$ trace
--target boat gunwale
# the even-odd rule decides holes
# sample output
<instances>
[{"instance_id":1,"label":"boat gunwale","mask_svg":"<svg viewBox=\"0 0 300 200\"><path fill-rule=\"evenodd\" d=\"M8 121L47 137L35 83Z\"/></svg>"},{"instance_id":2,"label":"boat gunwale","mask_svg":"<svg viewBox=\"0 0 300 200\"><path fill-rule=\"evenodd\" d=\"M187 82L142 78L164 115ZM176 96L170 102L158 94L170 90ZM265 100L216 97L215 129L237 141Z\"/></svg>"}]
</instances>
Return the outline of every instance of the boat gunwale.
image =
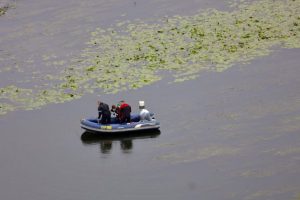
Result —
<instances>
[{"instance_id":1,"label":"boat gunwale","mask_svg":"<svg viewBox=\"0 0 300 200\"><path fill-rule=\"evenodd\" d=\"M113 129L107 130L109 129L102 129L90 127L85 125L81 124L81 128L86 129L84 130L90 131L102 133L112 133L129 132L138 131L155 129L159 129L160 127L160 125L155 125L147 126L136 128L127 128Z\"/></svg>"}]
</instances>

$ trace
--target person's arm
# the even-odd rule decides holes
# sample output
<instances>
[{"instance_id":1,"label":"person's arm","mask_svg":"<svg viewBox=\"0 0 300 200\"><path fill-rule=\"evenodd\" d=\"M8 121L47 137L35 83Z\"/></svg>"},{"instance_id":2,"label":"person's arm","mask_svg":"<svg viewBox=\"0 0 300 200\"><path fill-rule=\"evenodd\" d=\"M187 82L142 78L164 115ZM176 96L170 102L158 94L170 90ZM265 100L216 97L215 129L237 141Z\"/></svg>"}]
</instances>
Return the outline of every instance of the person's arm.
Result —
<instances>
[{"instance_id":1,"label":"person's arm","mask_svg":"<svg viewBox=\"0 0 300 200\"><path fill-rule=\"evenodd\" d=\"M103 111L102 107L103 106L99 105L98 110L98 119L100 119L102 115Z\"/></svg>"},{"instance_id":2,"label":"person's arm","mask_svg":"<svg viewBox=\"0 0 300 200\"><path fill-rule=\"evenodd\" d=\"M152 121L152 119L150 115L150 113L147 109L147 119L148 121Z\"/></svg>"}]
</instances>

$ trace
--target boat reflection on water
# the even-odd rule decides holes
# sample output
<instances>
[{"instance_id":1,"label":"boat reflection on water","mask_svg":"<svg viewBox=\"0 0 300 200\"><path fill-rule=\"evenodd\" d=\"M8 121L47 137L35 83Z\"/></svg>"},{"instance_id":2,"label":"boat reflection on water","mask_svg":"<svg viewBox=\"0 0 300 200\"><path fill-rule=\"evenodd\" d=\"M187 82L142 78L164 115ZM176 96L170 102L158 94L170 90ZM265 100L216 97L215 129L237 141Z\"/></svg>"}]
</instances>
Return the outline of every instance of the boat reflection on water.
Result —
<instances>
[{"instance_id":1,"label":"boat reflection on water","mask_svg":"<svg viewBox=\"0 0 300 200\"><path fill-rule=\"evenodd\" d=\"M128 133L125 135L117 135L113 136L109 135L101 135L89 132L84 132L81 136L81 140L84 145L95 145L99 144L100 146L101 153L105 154L109 154L113 148L113 144L116 143L120 142L120 146L121 150L125 153L130 153L133 147L133 140L141 139L154 138L158 137L159 136L161 132L158 130L151 130L153 131L136 132Z\"/></svg>"}]
</instances>

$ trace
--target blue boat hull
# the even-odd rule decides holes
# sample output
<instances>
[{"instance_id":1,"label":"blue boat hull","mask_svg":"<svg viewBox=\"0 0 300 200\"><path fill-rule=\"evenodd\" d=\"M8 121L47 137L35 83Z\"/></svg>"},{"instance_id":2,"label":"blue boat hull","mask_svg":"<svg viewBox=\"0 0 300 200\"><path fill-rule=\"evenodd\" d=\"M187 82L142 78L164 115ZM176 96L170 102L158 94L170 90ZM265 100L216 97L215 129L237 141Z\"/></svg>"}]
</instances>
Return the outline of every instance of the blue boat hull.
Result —
<instances>
[{"instance_id":1,"label":"blue boat hull","mask_svg":"<svg viewBox=\"0 0 300 200\"><path fill-rule=\"evenodd\" d=\"M103 124L99 123L97 118L82 119L81 122L81 127L87 131L91 132L102 133L113 133L132 132L141 131L152 130L156 130L160 128L160 123L154 119L151 121L139 121L139 115L137 114L132 114L131 117L131 123L118 123L116 118L112 118L112 123L110 124Z\"/></svg>"}]
</instances>

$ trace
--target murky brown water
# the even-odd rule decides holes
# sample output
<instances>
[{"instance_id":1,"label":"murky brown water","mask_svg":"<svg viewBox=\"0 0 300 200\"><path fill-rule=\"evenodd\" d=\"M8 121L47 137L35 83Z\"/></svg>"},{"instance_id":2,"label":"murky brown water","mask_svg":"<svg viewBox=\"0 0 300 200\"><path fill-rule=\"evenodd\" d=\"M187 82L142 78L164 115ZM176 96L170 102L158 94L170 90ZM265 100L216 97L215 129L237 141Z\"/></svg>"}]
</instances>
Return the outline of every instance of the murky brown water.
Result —
<instances>
[{"instance_id":1,"label":"murky brown water","mask_svg":"<svg viewBox=\"0 0 300 200\"><path fill-rule=\"evenodd\" d=\"M299 49L292 50L277 50L269 56L256 59L247 65L238 65L222 73L202 73L199 79L178 84L169 84L164 80L141 89L110 95L99 94L105 102L114 103L120 99L126 99L137 111L137 102L141 99L145 100L149 109L157 114L157 118L161 121L161 132L125 138L104 139L86 137L79 126L79 118L95 115L97 95L86 95L82 99L62 104L50 105L36 111L16 111L0 117L0 198L8 200L99 199L126 199L130 200L163 199L203 199L212 200L219 199L266 200L299 199L300 187L300 145L300 89ZM17 2L16 6L0 18L0 46L1 64L7 67L16 62L13 68L0 73L0 84L15 83L18 78L23 80L31 78L33 72L41 73L55 70L51 64L57 59L68 60L83 47L89 32L99 25L105 26L117 20L141 18L145 19L177 14L189 14L208 7L224 8L223 1L133 1L63 1L45 1L27 0ZM18 70L25 71L18 74Z\"/></svg>"}]
</instances>

